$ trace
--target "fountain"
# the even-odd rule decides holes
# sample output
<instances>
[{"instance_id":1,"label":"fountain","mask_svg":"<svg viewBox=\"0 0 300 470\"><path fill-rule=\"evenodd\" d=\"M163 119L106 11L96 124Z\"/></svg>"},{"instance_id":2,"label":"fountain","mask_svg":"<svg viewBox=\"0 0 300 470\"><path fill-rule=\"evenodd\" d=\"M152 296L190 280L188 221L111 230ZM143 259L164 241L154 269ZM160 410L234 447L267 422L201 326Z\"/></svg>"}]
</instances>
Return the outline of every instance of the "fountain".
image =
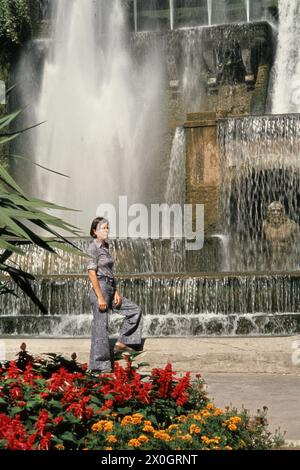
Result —
<instances>
[{"instance_id":1,"label":"fountain","mask_svg":"<svg viewBox=\"0 0 300 470\"><path fill-rule=\"evenodd\" d=\"M134 0L134 6L133 4L134 10L134 31L136 34L138 30L137 13L137 0Z\"/></svg>"},{"instance_id":2,"label":"fountain","mask_svg":"<svg viewBox=\"0 0 300 470\"><path fill-rule=\"evenodd\" d=\"M169 0L170 4L170 30L172 31L174 28L174 0Z\"/></svg>"},{"instance_id":3,"label":"fountain","mask_svg":"<svg viewBox=\"0 0 300 470\"><path fill-rule=\"evenodd\" d=\"M300 123L298 114L266 115L269 80L275 57L272 26L256 13L255 5L268 2L251 2L251 20L255 17L261 21L250 22L250 1L242 1L235 6L216 0L154 0L125 2L129 11L117 0L95 4L92 0L67 2L58 0L52 39L36 39L24 49L18 69L24 78L35 76L34 91L30 91L30 78L23 87L31 97L38 91L35 101L35 120L48 119L48 124L37 134L31 134L27 147L39 162L70 175L72 180L59 182L50 175L37 173L33 185L42 197L71 206L86 207L78 222L85 231L99 201L114 202L119 194L128 194L132 202L205 203L205 242L202 251L186 252L184 239L112 239L111 246L121 291L142 306L145 318L145 335L155 336L206 335L272 335L293 334L300 331L300 281L298 257L295 251L283 267L269 269L264 223L270 202L281 201L289 220L299 226L300 166L298 162L300 139ZM29 267L38 276L34 288L50 312L43 317L21 293L19 297L0 296L0 332L12 335L89 336L91 319L85 261L82 257L61 254L60 258L31 247L25 257L11 259L25 269ZM82 188L82 166L87 172L87 187L84 196L73 188ZM74 242L85 251L89 241L84 237ZM116 315L111 323L112 334L116 333L120 318ZM274 97L282 74L277 66ZM281 56L280 24L279 30L278 62ZM105 193L99 184L105 174ZM232 24L223 24L231 18Z\"/></svg>"},{"instance_id":4,"label":"fountain","mask_svg":"<svg viewBox=\"0 0 300 470\"><path fill-rule=\"evenodd\" d=\"M212 22L212 0L207 0L207 4L208 20L208 25L211 26Z\"/></svg>"},{"instance_id":5,"label":"fountain","mask_svg":"<svg viewBox=\"0 0 300 470\"><path fill-rule=\"evenodd\" d=\"M276 77L272 100L272 113L298 113L300 110L300 96L299 92L300 82L300 68L299 64L300 48L299 44L300 28L298 21L295 21L295 18L299 17L300 9L299 3L292 0L279 0L279 10L280 18L278 34L278 44L276 61L275 66L275 71Z\"/></svg>"},{"instance_id":6,"label":"fountain","mask_svg":"<svg viewBox=\"0 0 300 470\"><path fill-rule=\"evenodd\" d=\"M246 9L246 13L247 23L251 22L250 21L250 0L245 0Z\"/></svg>"}]
</instances>

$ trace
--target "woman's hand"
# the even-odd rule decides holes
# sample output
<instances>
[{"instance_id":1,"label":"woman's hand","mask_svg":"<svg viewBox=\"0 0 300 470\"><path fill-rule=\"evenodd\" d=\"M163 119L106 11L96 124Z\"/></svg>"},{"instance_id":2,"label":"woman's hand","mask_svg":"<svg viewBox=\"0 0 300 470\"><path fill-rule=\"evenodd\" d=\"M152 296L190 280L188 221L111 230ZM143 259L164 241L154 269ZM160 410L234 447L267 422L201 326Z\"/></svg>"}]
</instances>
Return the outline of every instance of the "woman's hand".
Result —
<instances>
[{"instance_id":1,"label":"woman's hand","mask_svg":"<svg viewBox=\"0 0 300 470\"><path fill-rule=\"evenodd\" d=\"M119 292L116 289L114 296L114 307L117 308L121 306L122 304L122 298Z\"/></svg>"},{"instance_id":2,"label":"woman's hand","mask_svg":"<svg viewBox=\"0 0 300 470\"><path fill-rule=\"evenodd\" d=\"M98 299L98 303L99 309L102 313L103 312L107 311L108 307L106 302L103 296L99 296Z\"/></svg>"}]
</instances>

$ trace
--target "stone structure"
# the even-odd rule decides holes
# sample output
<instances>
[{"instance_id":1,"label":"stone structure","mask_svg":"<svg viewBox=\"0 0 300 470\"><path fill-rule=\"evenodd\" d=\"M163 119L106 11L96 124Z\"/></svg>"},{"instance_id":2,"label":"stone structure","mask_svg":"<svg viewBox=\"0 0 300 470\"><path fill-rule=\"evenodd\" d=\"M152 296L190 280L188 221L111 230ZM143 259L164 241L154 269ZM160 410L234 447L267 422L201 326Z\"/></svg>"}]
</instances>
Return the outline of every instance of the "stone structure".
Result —
<instances>
[{"instance_id":1,"label":"stone structure","mask_svg":"<svg viewBox=\"0 0 300 470\"><path fill-rule=\"evenodd\" d=\"M272 34L270 24L261 22L262 23L223 25L204 29L202 35L202 51L203 67L206 73L206 88L207 92L203 110L222 112L226 111L231 114L261 114L265 112L269 74L273 59L272 44Z\"/></svg>"},{"instance_id":2,"label":"stone structure","mask_svg":"<svg viewBox=\"0 0 300 470\"><path fill-rule=\"evenodd\" d=\"M279 202L273 201L268 207L267 212L267 216L262 225L262 231L267 243L269 269L285 269L288 265L290 268L292 259L294 260L295 267L297 267L299 251L299 238L300 232L299 227L296 222L288 218L285 213L284 206Z\"/></svg>"},{"instance_id":3,"label":"stone structure","mask_svg":"<svg viewBox=\"0 0 300 470\"><path fill-rule=\"evenodd\" d=\"M273 58L271 29L268 23L225 25L202 29L202 55L203 67L206 72L203 85L205 90L203 100L202 113L188 113L184 126L186 130L186 203L205 204L205 235L208 236L217 231L220 220L218 208L221 182L221 172L218 142L218 120L222 118L252 115L265 113L269 74Z\"/></svg>"}]
</instances>

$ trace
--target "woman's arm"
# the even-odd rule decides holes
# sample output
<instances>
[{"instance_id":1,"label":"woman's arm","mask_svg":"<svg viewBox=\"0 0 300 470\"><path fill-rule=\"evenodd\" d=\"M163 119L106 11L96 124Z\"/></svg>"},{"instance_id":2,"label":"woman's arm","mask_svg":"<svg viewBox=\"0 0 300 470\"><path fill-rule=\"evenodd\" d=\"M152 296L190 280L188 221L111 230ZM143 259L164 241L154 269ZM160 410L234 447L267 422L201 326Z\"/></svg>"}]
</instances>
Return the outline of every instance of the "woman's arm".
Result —
<instances>
[{"instance_id":1,"label":"woman's arm","mask_svg":"<svg viewBox=\"0 0 300 470\"><path fill-rule=\"evenodd\" d=\"M96 271L92 269L89 269L88 271L88 275L91 282L96 295L98 300L99 310L104 312L105 311L106 311L108 307L103 295L96 275Z\"/></svg>"},{"instance_id":2,"label":"woman's arm","mask_svg":"<svg viewBox=\"0 0 300 470\"><path fill-rule=\"evenodd\" d=\"M114 294L114 298L115 308L117 308L121 306L122 304L122 297L119 291L117 290L119 289L116 289Z\"/></svg>"}]
</instances>

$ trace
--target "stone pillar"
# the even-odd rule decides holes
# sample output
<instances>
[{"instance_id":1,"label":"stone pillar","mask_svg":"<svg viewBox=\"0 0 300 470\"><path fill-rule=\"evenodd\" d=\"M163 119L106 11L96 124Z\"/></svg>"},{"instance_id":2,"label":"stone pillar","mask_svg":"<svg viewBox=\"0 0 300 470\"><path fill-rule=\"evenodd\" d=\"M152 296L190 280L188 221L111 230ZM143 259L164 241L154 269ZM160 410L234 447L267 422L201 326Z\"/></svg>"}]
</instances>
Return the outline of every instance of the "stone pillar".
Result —
<instances>
[{"instance_id":1,"label":"stone pillar","mask_svg":"<svg viewBox=\"0 0 300 470\"><path fill-rule=\"evenodd\" d=\"M190 113L184 125L186 132L186 203L200 203L205 205L205 236L209 235L213 233L217 230L218 220L218 201L220 181L220 170L218 153L217 132L217 121L215 113Z\"/></svg>"},{"instance_id":2,"label":"stone pillar","mask_svg":"<svg viewBox=\"0 0 300 470\"><path fill-rule=\"evenodd\" d=\"M221 268L217 264L221 257L217 254L220 250L219 242L217 238L211 238L210 236L218 231L219 215L218 209L220 185L220 168L218 151L217 132L217 120L216 113L210 112L204 113L192 113L187 115L187 120L184 125L186 132L186 197L185 202L191 204L204 204L204 232L205 240L203 248L199 251L186 251L186 266L189 271L197 272L206 271L214 271ZM193 220L194 228L195 231L195 222Z\"/></svg>"}]
</instances>

